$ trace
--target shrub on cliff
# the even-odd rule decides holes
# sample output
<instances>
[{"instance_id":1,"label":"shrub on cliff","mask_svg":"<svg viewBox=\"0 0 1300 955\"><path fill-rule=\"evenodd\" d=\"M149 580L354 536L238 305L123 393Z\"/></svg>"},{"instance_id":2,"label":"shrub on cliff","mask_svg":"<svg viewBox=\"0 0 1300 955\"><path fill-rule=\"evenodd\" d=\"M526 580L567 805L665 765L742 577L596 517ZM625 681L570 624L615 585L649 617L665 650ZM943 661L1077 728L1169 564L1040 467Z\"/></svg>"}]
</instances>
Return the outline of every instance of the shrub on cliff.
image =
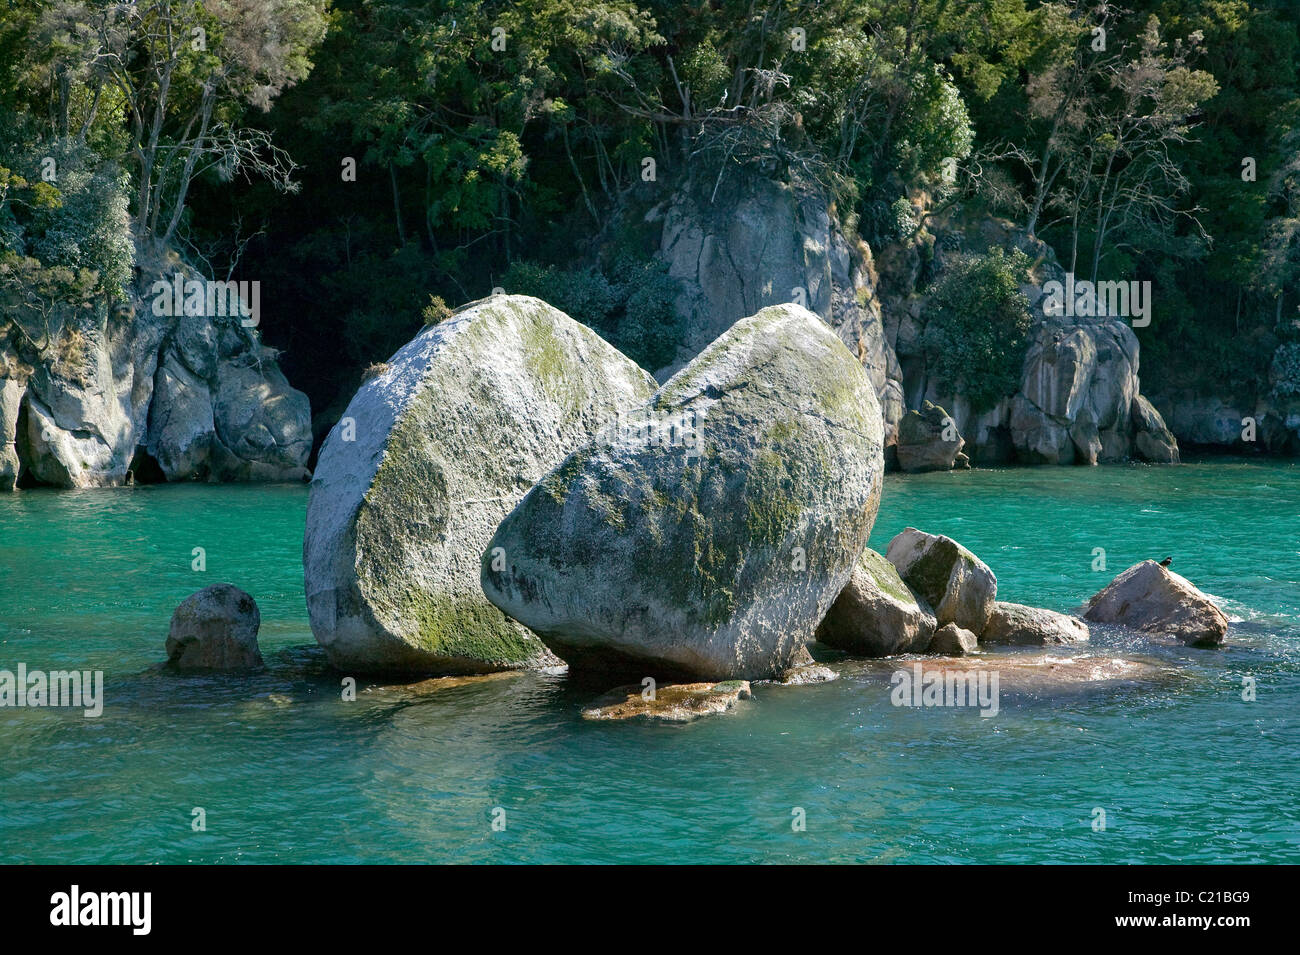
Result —
<instances>
[{"instance_id":1,"label":"shrub on cliff","mask_svg":"<svg viewBox=\"0 0 1300 955\"><path fill-rule=\"evenodd\" d=\"M521 294L540 298L573 318L609 338L611 316L620 301L618 293L605 276L595 269L562 269L529 261L522 261L511 264L502 283L508 294Z\"/></svg>"},{"instance_id":2,"label":"shrub on cliff","mask_svg":"<svg viewBox=\"0 0 1300 955\"><path fill-rule=\"evenodd\" d=\"M1274 396L1280 399L1285 399L1300 395L1300 342L1288 342L1279 346L1273 356L1270 371Z\"/></svg>"},{"instance_id":3,"label":"shrub on cliff","mask_svg":"<svg viewBox=\"0 0 1300 955\"><path fill-rule=\"evenodd\" d=\"M532 262L515 262L507 272L503 281L507 293L530 295L544 300L596 331L644 368L654 370L669 364L674 358L681 336L681 323L674 307L677 285L662 263L639 261L621 255L604 272L595 268L565 269Z\"/></svg>"},{"instance_id":4,"label":"shrub on cliff","mask_svg":"<svg viewBox=\"0 0 1300 955\"><path fill-rule=\"evenodd\" d=\"M1028 258L1017 249L1008 254L996 248L987 255L964 255L946 268L933 287L927 308L924 344L930 370L947 393L965 395L977 411L986 410L1018 388L1032 320L1026 299L1019 287L1028 267Z\"/></svg>"},{"instance_id":5,"label":"shrub on cliff","mask_svg":"<svg viewBox=\"0 0 1300 955\"><path fill-rule=\"evenodd\" d=\"M134 254L129 225L127 192L129 183L125 171L115 163L105 161L88 148L64 139L28 147L16 156L0 155L0 250L37 259L44 268L94 272L96 291L119 297L131 276ZM41 177L46 170L54 177L52 183Z\"/></svg>"}]
</instances>

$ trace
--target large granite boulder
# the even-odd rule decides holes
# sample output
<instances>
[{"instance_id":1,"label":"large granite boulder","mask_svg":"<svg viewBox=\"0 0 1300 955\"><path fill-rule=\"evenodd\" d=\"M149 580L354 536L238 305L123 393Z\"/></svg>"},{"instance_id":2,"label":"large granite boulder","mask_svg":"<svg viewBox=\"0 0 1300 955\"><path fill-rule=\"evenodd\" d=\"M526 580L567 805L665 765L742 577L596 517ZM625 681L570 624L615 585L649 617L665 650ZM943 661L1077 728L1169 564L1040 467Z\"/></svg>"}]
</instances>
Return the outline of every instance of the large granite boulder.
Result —
<instances>
[{"instance_id":1,"label":"large granite boulder","mask_svg":"<svg viewBox=\"0 0 1300 955\"><path fill-rule=\"evenodd\" d=\"M1099 623L1117 624L1152 635L1174 637L1187 645L1216 646L1223 642L1229 627L1228 619L1209 597L1184 578L1152 560L1146 560L1127 569L1090 600L1084 615L1085 619Z\"/></svg>"},{"instance_id":2,"label":"large granite boulder","mask_svg":"<svg viewBox=\"0 0 1300 955\"><path fill-rule=\"evenodd\" d=\"M905 472L951 470L965 443L958 431L955 422L944 409L926 400L919 411L910 411L901 419L898 432L897 453L899 468Z\"/></svg>"},{"instance_id":3,"label":"large granite boulder","mask_svg":"<svg viewBox=\"0 0 1300 955\"><path fill-rule=\"evenodd\" d=\"M1049 610L1009 602L997 601L987 624L980 635L980 642L1024 646L1063 645L1089 640L1089 631L1087 625L1077 618Z\"/></svg>"},{"instance_id":4,"label":"large granite boulder","mask_svg":"<svg viewBox=\"0 0 1300 955\"><path fill-rule=\"evenodd\" d=\"M903 653L925 652L936 629L936 620L928 604L906 586L894 565L876 551L866 548L860 555L848 582L817 629L816 638L819 642L858 656L880 657Z\"/></svg>"},{"instance_id":5,"label":"large granite boulder","mask_svg":"<svg viewBox=\"0 0 1300 955\"><path fill-rule=\"evenodd\" d=\"M260 623L260 612L254 599L241 589L230 584L223 583L207 587L187 597L174 611L165 645L169 665L180 670L236 670L257 668L263 664L257 640Z\"/></svg>"},{"instance_id":6,"label":"large granite boulder","mask_svg":"<svg viewBox=\"0 0 1300 955\"><path fill-rule=\"evenodd\" d=\"M983 631L992 612L997 590L996 578L990 568L971 552L949 537L929 534L908 526L890 542L885 556L897 569L903 581L915 592L932 606L939 626L951 623L978 634Z\"/></svg>"},{"instance_id":7,"label":"large granite boulder","mask_svg":"<svg viewBox=\"0 0 1300 955\"><path fill-rule=\"evenodd\" d=\"M533 635L487 602L479 586L479 562L496 527L537 480L624 411L640 406L654 390L653 379L593 332L537 298L501 295L468 305L442 324L426 327L359 390L321 450L308 504L304 545L305 588L312 630L336 667L364 671L474 672L557 663Z\"/></svg>"},{"instance_id":8,"label":"large granite boulder","mask_svg":"<svg viewBox=\"0 0 1300 955\"><path fill-rule=\"evenodd\" d=\"M762 679L788 671L843 587L868 538L878 505L883 467L881 412L863 367L818 317L797 305L771 306L735 324L657 392L642 412L652 421L678 422L689 440L661 441L652 429L615 429L570 456L534 488L501 524L482 559L482 588L493 603L534 630L575 670L620 671L633 676ZM491 559L497 547L505 556L499 565Z\"/></svg>"}]
</instances>

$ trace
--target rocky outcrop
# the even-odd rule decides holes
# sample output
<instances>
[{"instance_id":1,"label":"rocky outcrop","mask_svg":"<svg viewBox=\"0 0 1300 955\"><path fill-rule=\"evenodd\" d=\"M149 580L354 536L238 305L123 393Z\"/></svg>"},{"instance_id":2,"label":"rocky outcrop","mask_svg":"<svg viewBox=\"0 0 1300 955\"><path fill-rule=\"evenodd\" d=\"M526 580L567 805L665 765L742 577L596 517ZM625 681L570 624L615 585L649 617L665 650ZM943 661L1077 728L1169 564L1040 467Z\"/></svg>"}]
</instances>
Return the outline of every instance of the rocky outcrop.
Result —
<instances>
[{"instance_id":1,"label":"rocky outcrop","mask_svg":"<svg viewBox=\"0 0 1300 955\"><path fill-rule=\"evenodd\" d=\"M942 626L951 623L977 634L982 633L992 612L997 590L996 578L990 568L975 555L951 538L926 533L908 526L890 542L886 557L897 569L904 583L933 607L938 624Z\"/></svg>"},{"instance_id":2,"label":"rocky outcrop","mask_svg":"<svg viewBox=\"0 0 1300 955\"><path fill-rule=\"evenodd\" d=\"M859 656L880 657L903 653L925 652L937 626L929 605L908 588L891 562L868 547L858 559L848 582L817 629L816 638L819 643Z\"/></svg>"},{"instance_id":3,"label":"rocky outcrop","mask_svg":"<svg viewBox=\"0 0 1300 955\"><path fill-rule=\"evenodd\" d=\"M1068 429L1045 414L1024 396L1018 394L1012 401L1008 428L1016 460L1024 463L1065 465L1075 463L1075 448Z\"/></svg>"},{"instance_id":4,"label":"rocky outcrop","mask_svg":"<svg viewBox=\"0 0 1300 955\"><path fill-rule=\"evenodd\" d=\"M1179 463L1180 459L1177 441L1173 434L1166 425L1163 418L1148 399L1141 395L1136 395L1132 407L1132 421L1134 434L1135 450L1144 460L1154 463Z\"/></svg>"},{"instance_id":5,"label":"rocky outcrop","mask_svg":"<svg viewBox=\"0 0 1300 955\"><path fill-rule=\"evenodd\" d=\"M1220 397L1180 393L1169 397L1161 397L1160 402L1168 411L1166 418L1170 430L1188 445L1242 447L1242 434L1245 418L1253 414L1254 408L1249 405Z\"/></svg>"},{"instance_id":6,"label":"rocky outcrop","mask_svg":"<svg viewBox=\"0 0 1300 955\"><path fill-rule=\"evenodd\" d=\"M1267 391L1253 398L1197 394L1186 390L1175 390L1153 397L1152 402L1164 410L1163 420L1178 442L1187 446L1244 454L1260 452L1272 455L1293 456L1300 454L1300 395Z\"/></svg>"},{"instance_id":7,"label":"rocky outcrop","mask_svg":"<svg viewBox=\"0 0 1300 955\"><path fill-rule=\"evenodd\" d=\"M980 635L980 641L985 643L1024 646L1066 645L1090 639L1087 625L1077 618L1049 610L1008 602L998 601L994 605L989 621Z\"/></svg>"},{"instance_id":8,"label":"rocky outcrop","mask_svg":"<svg viewBox=\"0 0 1300 955\"><path fill-rule=\"evenodd\" d=\"M900 469L905 472L951 470L960 459L969 466L962 449L965 443L958 431L955 422L944 409L926 400L919 411L910 411L900 420L897 444L897 458Z\"/></svg>"},{"instance_id":9,"label":"rocky outcrop","mask_svg":"<svg viewBox=\"0 0 1300 955\"><path fill-rule=\"evenodd\" d=\"M653 421L683 423L691 440L666 443L644 429L613 431L570 456L535 487L500 525L483 559L482 588L493 603L534 630L572 669L656 676L687 674L704 679L773 677L790 668L847 581L875 520L883 471L881 414L863 367L819 317L795 305L773 306L735 324L655 394L642 413ZM497 547L506 557L498 566L489 557Z\"/></svg>"},{"instance_id":10,"label":"rocky outcrop","mask_svg":"<svg viewBox=\"0 0 1300 955\"><path fill-rule=\"evenodd\" d=\"M821 191L738 171L706 184L687 182L645 217L661 227L659 254L682 289L676 305L687 333L677 363L659 374L661 381L741 317L769 304L793 301L804 304L827 322L865 366L883 412L888 462L902 464L893 451L906 409L921 409L927 400L949 409L966 446L953 456L957 466L1020 463L1091 464L1137 457L1169 464L1177 447L1169 429L1144 427L1131 408L1139 393L1137 341L1125 318L1106 316L1067 318L1045 316L1043 284L1066 279L1050 246L1004 219L943 214L933 219L911 241L885 246L878 264L869 246L844 230L836 207ZM1020 390L986 411L975 411L963 395L946 394L929 372L924 346L929 288L956 254L986 252L995 247L1024 251L1031 261L1031 280L1023 286L1034 319ZM918 469L931 469L930 450L942 461L947 449L931 441L914 441L923 447Z\"/></svg>"},{"instance_id":11,"label":"rocky outcrop","mask_svg":"<svg viewBox=\"0 0 1300 955\"><path fill-rule=\"evenodd\" d=\"M7 378L0 378L0 492L13 490L21 467L15 442L17 432L19 412L23 393L23 382Z\"/></svg>"},{"instance_id":12,"label":"rocky outcrop","mask_svg":"<svg viewBox=\"0 0 1300 955\"><path fill-rule=\"evenodd\" d=\"M707 184L687 183L668 201L652 210L648 218L663 225L659 254L682 289L676 305L687 332L677 365L665 372L676 370L739 320L771 305L791 302L805 306L827 322L864 367L882 411L886 446L892 445L903 409L900 369L893 350L885 340L871 251L865 243L846 234L834 203L823 192L742 172L729 175L715 193L712 177Z\"/></svg>"},{"instance_id":13,"label":"rocky outcrop","mask_svg":"<svg viewBox=\"0 0 1300 955\"><path fill-rule=\"evenodd\" d=\"M187 597L174 611L165 645L169 665L178 670L241 670L261 667L263 663L257 640L260 623L260 612L254 599L247 593L232 585L223 583L207 587Z\"/></svg>"},{"instance_id":14,"label":"rocky outcrop","mask_svg":"<svg viewBox=\"0 0 1300 955\"><path fill-rule=\"evenodd\" d=\"M360 388L321 450L308 504L303 553L307 602L313 632L335 666L360 671L393 670L457 673L556 663L537 639L486 600L479 586L480 558L514 561L515 555L489 553L488 542L501 520L544 474L628 409L640 406L655 388L651 377L589 329L536 298L500 295L468 305L439 325L427 327Z\"/></svg>"},{"instance_id":15,"label":"rocky outcrop","mask_svg":"<svg viewBox=\"0 0 1300 955\"><path fill-rule=\"evenodd\" d=\"M681 723L693 721L703 716L724 713L733 709L740 700L749 699L752 693L748 681L733 680L717 683L676 684L657 687L652 693L640 685L620 687L604 695L582 711L582 718L595 721L618 720L643 720Z\"/></svg>"},{"instance_id":16,"label":"rocky outcrop","mask_svg":"<svg viewBox=\"0 0 1300 955\"><path fill-rule=\"evenodd\" d=\"M1173 637L1188 645L1214 646L1222 643L1229 627L1228 619L1209 597L1184 578L1150 559L1127 569L1090 600L1084 615L1085 619L1099 623L1117 624L1152 635Z\"/></svg>"},{"instance_id":17,"label":"rocky outcrop","mask_svg":"<svg viewBox=\"0 0 1300 955\"><path fill-rule=\"evenodd\" d=\"M1010 431L1018 455L1033 463L1065 464L1074 461L1084 464L1121 460L1128 453L1132 404L1138 393L1138 342L1129 325L1118 319L1080 319L1045 321L1034 328L1024 367L1024 377Z\"/></svg>"},{"instance_id":18,"label":"rocky outcrop","mask_svg":"<svg viewBox=\"0 0 1300 955\"><path fill-rule=\"evenodd\" d=\"M1270 395L1260 400L1257 404L1254 417L1257 423L1256 446L1270 454L1295 456L1300 455L1300 397L1292 396L1285 399Z\"/></svg>"},{"instance_id":19,"label":"rocky outcrop","mask_svg":"<svg viewBox=\"0 0 1300 955\"><path fill-rule=\"evenodd\" d=\"M1269 454L1300 456L1300 345L1291 342L1281 344L1275 349L1270 364L1267 390L1256 400L1253 416L1257 424L1254 444ZM1243 421L1243 434L1249 434Z\"/></svg>"},{"instance_id":20,"label":"rocky outcrop","mask_svg":"<svg viewBox=\"0 0 1300 955\"><path fill-rule=\"evenodd\" d=\"M103 304L88 314L55 311L48 350L38 353L5 352L19 346L0 344L0 366L24 372L6 379L4 403L11 404L13 389L21 389L22 422L10 453L1 452L0 475L20 461L24 482L66 487L114 486L130 481L133 470L148 454L166 480L297 480L307 477L306 462L311 450L310 413L306 396L290 387L275 362L275 350L264 347L242 315L209 313L207 299L191 307L192 314L166 314L154 284L202 280L171 252L141 252L140 277L128 300L111 310Z\"/></svg>"},{"instance_id":21,"label":"rocky outcrop","mask_svg":"<svg viewBox=\"0 0 1300 955\"><path fill-rule=\"evenodd\" d=\"M975 652L978 648L978 638L974 632L960 627L953 623L949 623L936 630L928 648L928 653L949 656L962 656Z\"/></svg>"},{"instance_id":22,"label":"rocky outcrop","mask_svg":"<svg viewBox=\"0 0 1300 955\"><path fill-rule=\"evenodd\" d=\"M1066 278L1049 246L1008 221L985 217L976 219L942 216L928 226L933 232L930 262L919 261L915 249L894 249L882 261L882 304L886 344L893 347L902 371L904 400L909 407L918 408L927 400L944 405L967 442L963 450L975 464L1097 464L1137 456L1162 463L1175 459L1176 443L1167 429L1133 407L1140 394L1138 341L1125 319L1106 315L1067 317L1044 314L1044 285ZM1019 390L985 411L976 411L963 395L946 394L929 372L924 348L927 286L942 275L947 261L962 253L984 254L994 248L1023 251L1030 260L1030 281L1022 285L1033 319Z\"/></svg>"}]
</instances>

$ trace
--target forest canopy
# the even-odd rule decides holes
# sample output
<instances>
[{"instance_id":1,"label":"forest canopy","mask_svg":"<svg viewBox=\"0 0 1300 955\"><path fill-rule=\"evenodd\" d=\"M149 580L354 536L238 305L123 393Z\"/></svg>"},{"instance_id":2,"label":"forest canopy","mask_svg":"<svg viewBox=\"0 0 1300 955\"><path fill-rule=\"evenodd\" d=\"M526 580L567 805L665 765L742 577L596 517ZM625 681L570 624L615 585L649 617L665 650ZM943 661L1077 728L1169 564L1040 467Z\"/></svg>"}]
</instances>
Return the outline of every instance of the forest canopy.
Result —
<instances>
[{"instance_id":1,"label":"forest canopy","mask_svg":"<svg viewBox=\"0 0 1300 955\"><path fill-rule=\"evenodd\" d=\"M501 288L546 292L649 367L673 353L672 281L651 261L654 239L635 212L689 179L707 189L741 167L829 190L845 223L875 249L917 238L916 196L937 210L960 204L1019 221L1054 247L1063 266L1081 275L1150 279L1156 287L1156 321L1142 333L1144 378L1206 376L1235 388L1258 388L1276 346L1292 339L1300 282L1300 8L1285 0L862 0L672 3L661 0L136 0L9 0L0 9L0 284L11 309L34 308L33 296L120 296L140 247L172 245L205 272L260 279L268 292L267 338L285 348L289 376L325 400L412 335L433 295L455 304Z\"/></svg>"}]
</instances>

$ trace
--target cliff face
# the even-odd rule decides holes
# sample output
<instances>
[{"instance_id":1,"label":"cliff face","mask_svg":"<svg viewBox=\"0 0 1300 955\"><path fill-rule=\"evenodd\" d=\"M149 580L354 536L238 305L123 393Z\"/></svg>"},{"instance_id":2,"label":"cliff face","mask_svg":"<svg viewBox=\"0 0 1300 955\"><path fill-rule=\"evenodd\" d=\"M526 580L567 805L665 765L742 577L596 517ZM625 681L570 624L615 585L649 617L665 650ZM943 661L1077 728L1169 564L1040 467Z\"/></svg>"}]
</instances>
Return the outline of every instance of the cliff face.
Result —
<instances>
[{"instance_id":1,"label":"cliff face","mask_svg":"<svg viewBox=\"0 0 1300 955\"><path fill-rule=\"evenodd\" d=\"M203 280L171 253L142 255L138 277L125 303L99 303L74 315L70 308L53 312L44 348L9 337L0 347L0 489L11 489L17 483L75 487L112 486L135 480L297 480L304 477L312 440L307 396L291 388L274 361L274 350L265 348L238 315L156 315L155 281Z\"/></svg>"},{"instance_id":2,"label":"cliff face","mask_svg":"<svg viewBox=\"0 0 1300 955\"><path fill-rule=\"evenodd\" d=\"M882 408L888 446L895 443L898 423L904 411L901 371L894 350L886 339L870 248L845 234L833 204L822 194L757 177L737 177L709 203L709 194L686 186L650 214L663 222L660 254L683 289L677 305L687 331L677 364L655 374L662 381L740 319L771 305L794 302L807 308L825 321L864 365Z\"/></svg>"},{"instance_id":3,"label":"cliff face","mask_svg":"<svg viewBox=\"0 0 1300 955\"><path fill-rule=\"evenodd\" d=\"M1051 316L1044 313L1044 284L1067 279L1051 248L1006 220L986 218L975 221L941 221L935 224L934 258L922 269L917 246L894 249L886 269L885 316L886 337L899 356L904 375L904 392L910 408L929 400L948 409L968 443L968 455L976 464L1093 464L1139 458L1165 464L1178 461L1177 444L1158 412L1141 396L1139 343L1126 318L1099 316ZM958 253L987 253L995 248L1021 251L1030 259L1030 281L1022 286L1033 320L1018 391L984 412L976 412L964 395L946 393L930 373L922 345L926 321L926 287Z\"/></svg>"},{"instance_id":4,"label":"cliff face","mask_svg":"<svg viewBox=\"0 0 1300 955\"><path fill-rule=\"evenodd\" d=\"M1207 395L1185 389L1171 391L1153 397L1153 402L1165 410L1170 427L1180 440L1189 445L1246 453L1256 451L1279 455L1300 455L1300 397L1267 392L1251 398L1231 395Z\"/></svg>"},{"instance_id":5,"label":"cliff face","mask_svg":"<svg viewBox=\"0 0 1300 955\"><path fill-rule=\"evenodd\" d=\"M687 331L678 363L656 375L660 378L682 364L740 318L770 304L799 301L826 321L861 361L875 389L884 417L888 458L903 414L929 400L947 409L967 443L966 452L975 463L1094 463L1137 457L1158 461L1177 461L1176 442L1153 407L1140 396L1138 340L1125 320L1117 318L1055 318L1044 315L1042 284L1065 277L1049 246L998 220L935 225L934 256L924 261L920 243L891 247L886 258L875 262L870 247L845 232L833 203L822 193L760 178L737 177L713 196L686 185L649 215L662 223L660 254L683 289L677 304ZM956 253L990 251L994 246L1026 252L1032 263L1032 282L1023 286L1034 318L1020 389L986 412L976 413L963 395L946 394L930 372L922 345L926 322L926 288Z\"/></svg>"}]
</instances>

